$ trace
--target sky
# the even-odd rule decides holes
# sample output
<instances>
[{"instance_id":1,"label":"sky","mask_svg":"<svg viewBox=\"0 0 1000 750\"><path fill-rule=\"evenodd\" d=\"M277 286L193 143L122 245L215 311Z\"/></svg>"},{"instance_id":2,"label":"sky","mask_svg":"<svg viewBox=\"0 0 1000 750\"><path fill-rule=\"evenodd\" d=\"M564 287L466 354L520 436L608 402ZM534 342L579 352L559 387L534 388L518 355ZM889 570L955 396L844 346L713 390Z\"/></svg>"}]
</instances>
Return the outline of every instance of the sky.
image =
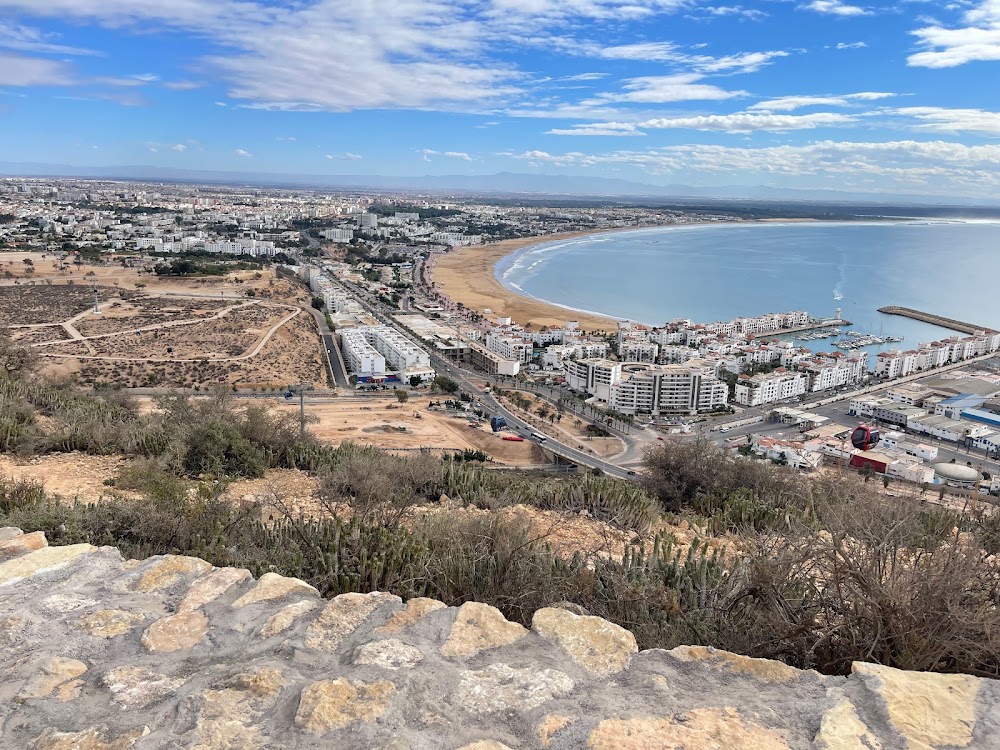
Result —
<instances>
[{"instance_id":1,"label":"sky","mask_svg":"<svg viewBox=\"0 0 1000 750\"><path fill-rule=\"evenodd\" d=\"M318 175L439 175L514 172L619 178L656 185L762 186L994 198L1000 178L1000 0L945 2L938 0L853 4L853 0L779 0L735 4L734 0L51 0L0 0L0 160L84 166L148 165L175 168Z\"/></svg>"}]
</instances>

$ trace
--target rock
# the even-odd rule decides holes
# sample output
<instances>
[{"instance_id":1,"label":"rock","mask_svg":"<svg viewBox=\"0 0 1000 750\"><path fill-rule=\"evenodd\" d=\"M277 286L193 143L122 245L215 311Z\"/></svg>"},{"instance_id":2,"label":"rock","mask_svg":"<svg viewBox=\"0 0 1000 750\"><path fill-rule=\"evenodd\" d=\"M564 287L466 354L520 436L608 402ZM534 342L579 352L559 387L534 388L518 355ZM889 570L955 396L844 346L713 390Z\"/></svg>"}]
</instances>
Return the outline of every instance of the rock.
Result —
<instances>
[{"instance_id":1,"label":"rock","mask_svg":"<svg viewBox=\"0 0 1000 750\"><path fill-rule=\"evenodd\" d=\"M120 610L101 610L84 616L80 619L80 626L92 635L104 638L111 638L123 635L131 630L133 626L145 620L143 613Z\"/></svg>"},{"instance_id":2,"label":"rock","mask_svg":"<svg viewBox=\"0 0 1000 750\"><path fill-rule=\"evenodd\" d=\"M97 547L87 544L77 544L58 547L46 547L37 551L0 563L0 586L5 586L36 574L62 568L72 563L82 556L96 551Z\"/></svg>"},{"instance_id":3,"label":"rock","mask_svg":"<svg viewBox=\"0 0 1000 750\"><path fill-rule=\"evenodd\" d=\"M170 695L185 682L185 679L168 677L137 666L127 666L110 670L102 676L101 682L111 692L113 700L119 705L126 708L143 708Z\"/></svg>"},{"instance_id":4,"label":"rock","mask_svg":"<svg viewBox=\"0 0 1000 750\"><path fill-rule=\"evenodd\" d=\"M45 548L48 544L43 532L35 532L27 534L20 534L7 541L0 541L0 562Z\"/></svg>"},{"instance_id":5,"label":"rock","mask_svg":"<svg viewBox=\"0 0 1000 750\"><path fill-rule=\"evenodd\" d=\"M195 581L190 590L178 606L177 612L182 612L195 610L216 599L233 586L252 577L249 571L235 568L218 568Z\"/></svg>"},{"instance_id":6,"label":"rock","mask_svg":"<svg viewBox=\"0 0 1000 750\"><path fill-rule=\"evenodd\" d=\"M532 621L532 630L542 636L556 641L581 667L594 674L605 676L618 673L627 668L633 655L639 651L633 634L619 626L597 617L576 615L564 609L545 608L535 612Z\"/></svg>"},{"instance_id":7,"label":"rock","mask_svg":"<svg viewBox=\"0 0 1000 750\"><path fill-rule=\"evenodd\" d=\"M203 574L213 568L209 563L199 558L187 556L165 555L146 570L140 578L135 587L138 591L146 593L163 591L186 575L195 574Z\"/></svg>"},{"instance_id":8,"label":"rock","mask_svg":"<svg viewBox=\"0 0 1000 750\"><path fill-rule=\"evenodd\" d=\"M462 746L459 750L513 750L509 746L494 740L483 740Z\"/></svg>"},{"instance_id":9,"label":"rock","mask_svg":"<svg viewBox=\"0 0 1000 750\"><path fill-rule=\"evenodd\" d=\"M547 714L542 720L538 727L537 731L539 742L543 748L551 747L553 735L557 733L567 726L575 721L574 717L558 714Z\"/></svg>"},{"instance_id":10,"label":"rock","mask_svg":"<svg viewBox=\"0 0 1000 750\"><path fill-rule=\"evenodd\" d=\"M55 594L45 598L41 602L42 607L52 612L59 613L65 613L84 608L99 605L98 601L82 595L70 593L71 594Z\"/></svg>"},{"instance_id":11,"label":"rock","mask_svg":"<svg viewBox=\"0 0 1000 750\"><path fill-rule=\"evenodd\" d=\"M781 662L773 660L752 658L703 646L679 646L668 652L674 657L684 662L705 661L720 666L733 673L747 675L771 683L782 683L798 679L809 673L798 670Z\"/></svg>"},{"instance_id":12,"label":"rock","mask_svg":"<svg viewBox=\"0 0 1000 750\"><path fill-rule=\"evenodd\" d=\"M80 680L76 679L88 671L87 665L80 661L65 657L55 656L48 659L42 663L39 672L28 681L17 696L16 700L22 703L29 700L56 697L59 701L64 702L74 699L78 694L84 683Z\"/></svg>"},{"instance_id":13,"label":"rock","mask_svg":"<svg viewBox=\"0 0 1000 750\"><path fill-rule=\"evenodd\" d=\"M369 594L349 593L340 595L331 600L316 619L311 623L306 632L305 644L308 648L325 651L334 651L363 622L382 605L400 603L402 599L393 595L377 592Z\"/></svg>"},{"instance_id":14,"label":"rock","mask_svg":"<svg viewBox=\"0 0 1000 750\"><path fill-rule=\"evenodd\" d=\"M224 688L205 691L201 697L201 705L194 731L197 741L190 750L266 750L267 746L259 727L263 716L273 708L274 701L286 683L284 676L277 670L265 668L255 672L238 674Z\"/></svg>"},{"instance_id":15,"label":"rock","mask_svg":"<svg viewBox=\"0 0 1000 750\"><path fill-rule=\"evenodd\" d=\"M376 629L376 633L393 634L398 633L413 625L429 613L446 607L445 603L429 598L417 597L407 601L405 609L394 614L386 624Z\"/></svg>"},{"instance_id":16,"label":"rock","mask_svg":"<svg viewBox=\"0 0 1000 750\"><path fill-rule=\"evenodd\" d=\"M305 599L285 606L267 620L260 632L260 638L269 638L287 630L300 616L314 609L319 606L319 600Z\"/></svg>"},{"instance_id":17,"label":"rock","mask_svg":"<svg viewBox=\"0 0 1000 750\"><path fill-rule=\"evenodd\" d=\"M861 720L854 706L848 699L843 698L823 715L820 728L814 740L815 750L881 750L882 745Z\"/></svg>"},{"instance_id":18,"label":"rock","mask_svg":"<svg viewBox=\"0 0 1000 750\"><path fill-rule=\"evenodd\" d=\"M208 630L209 622L207 617L199 611L190 611L165 617L151 624L143 634L140 641L149 652L172 652L192 647L202 641Z\"/></svg>"},{"instance_id":19,"label":"rock","mask_svg":"<svg viewBox=\"0 0 1000 750\"><path fill-rule=\"evenodd\" d=\"M110 737L110 731L105 727L93 727L79 732L62 732L53 728L47 729L32 744L32 750L129 750L135 746L139 739L149 734L149 729L145 727L127 732L115 737Z\"/></svg>"},{"instance_id":20,"label":"rock","mask_svg":"<svg viewBox=\"0 0 1000 750\"><path fill-rule=\"evenodd\" d=\"M298 579L279 575L269 572L263 575L251 590L236 600L232 606L238 608L252 604L281 598L293 592L301 592L319 596L319 592L313 587Z\"/></svg>"},{"instance_id":21,"label":"rock","mask_svg":"<svg viewBox=\"0 0 1000 750\"><path fill-rule=\"evenodd\" d=\"M708 750L789 750L789 746L780 732L755 725L744 723L736 708L696 708L676 720L656 717L602 720L589 736L587 746L592 750Z\"/></svg>"},{"instance_id":22,"label":"rock","mask_svg":"<svg viewBox=\"0 0 1000 750\"><path fill-rule=\"evenodd\" d=\"M507 621L499 610L494 607L476 602L467 602L459 608L450 633L441 650L441 654L448 657L467 658L486 650L511 644L526 636L528 631L520 624Z\"/></svg>"},{"instance_id":23,"label":"rock","mask_svg":"<svg viewBox=\"0 0 1000 750\"><path fill-rule=\"evenodd\" d=\"M386 669L395 670L413 667L423 659L420 650L397 639L388 639L364 644L356 650L353 664L376 666Z\"/></svg>"},{"instance_id":24,"label":"rock","mask_svg":"<svg viewBox=\"0 0 1000 750\"><path fill-rule=\"evenodd\" d=\"M23 531L19 528L15 527L0 527L0 543L8 542L18 536L22 535Z\"/></svg>"},{"instance_id":25,"label":"rock","mask_svg":"<svg viewBox=\"0 0 1000 750\"><path fill-rule=\"evenodd\" d=\"M974 676L907 672L879 665L856 662L852 666L852 673L861 675L867 687L884 699L890 723L906 740L911 750L925 750L929 747L950 746L964 747L972 743L975 720L975 704L981 682Z\"/></svg>"},{"instance_id":26,"label":"rock","mask_svg":"<svg viewBox=\"0 0 1000 750\"><path fill-rule=\"evenodd\" d=\"M322 734L334 729L344 728L357 721L372 723L384 713L395 691L395 685L387 680L372 683L354 682L342 678L331 681L318 681L311 684L302 691L295 719L297 725L313 733Z\"/></svg>"},{"instance_id":27,"label":"rock","mask_svg":"<svg viewBox=\"0 0 1000 750\"><path fill-rule=\"evenodd\" d=\"M568 675L553 669L516 668L504 663L495 663L481 670L469 670L461 672L460 681L454 697L460 706L471 713L480 714L507 712L523 713L532 710L548 701L566 695L574 689L575 683Z\"/></svg>"}]
</instances>

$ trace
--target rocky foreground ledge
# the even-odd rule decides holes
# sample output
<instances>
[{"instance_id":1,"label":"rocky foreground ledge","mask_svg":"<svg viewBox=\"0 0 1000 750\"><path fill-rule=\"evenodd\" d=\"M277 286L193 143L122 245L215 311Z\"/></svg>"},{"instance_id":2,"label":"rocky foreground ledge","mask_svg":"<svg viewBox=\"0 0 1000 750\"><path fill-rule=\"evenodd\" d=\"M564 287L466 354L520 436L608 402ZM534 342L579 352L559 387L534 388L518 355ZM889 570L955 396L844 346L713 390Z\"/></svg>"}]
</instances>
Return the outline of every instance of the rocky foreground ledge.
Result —
<instances>
[{"instance_id":1,"label":"rocky foreground ledge","mask_svg":"<svg viewBox=\"0 0 1000 750\"><path fill-rule=\"evenodd\" d=\"M616 750L925 750L929 748L1000 749L1000 683L967 676L912 673L856 662L851 677L830 677L698 646L638 652L633 634L606 621L552 608L536 612L530 630L508 621L493 607L471 602L456 609L430 599L403 601L389 593L347 594L325 601L305 582L268 573L255 581L246 570L214 567L193 557L165 556L126 562L116 549L79 545L48 548L44 535L0 528L0 748L44 750L249 750L277 748L326 748L372 750L493 750L529 748Z\"/></svg>"}]
</instances>

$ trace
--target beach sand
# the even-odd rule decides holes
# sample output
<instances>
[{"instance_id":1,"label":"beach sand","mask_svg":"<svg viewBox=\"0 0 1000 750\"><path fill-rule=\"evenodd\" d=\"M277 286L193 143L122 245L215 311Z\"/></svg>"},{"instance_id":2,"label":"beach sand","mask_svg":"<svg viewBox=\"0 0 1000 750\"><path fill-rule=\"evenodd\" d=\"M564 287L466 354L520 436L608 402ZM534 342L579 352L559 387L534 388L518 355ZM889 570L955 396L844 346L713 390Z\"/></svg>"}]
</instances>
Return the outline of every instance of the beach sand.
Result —
<instances>
[{"instance_id":1,"label":"beach sand","mask_svg":"<svg viewBox=\"0 0 1000 750\"><path fill-rule=\"evenodd\" d=\"M462 247L437 258L433 269L432 276L438 290L454 301L480 313L489 308L495 316L509 316L521 326L531 322L533 328L562 326L567 320L579 320L581 330L614 332L618 328L615 319L578 312L520 295L506 288L496 279L494 269L497 263L506 256L528 246L596 234L595 230L588 230L509 240L487 245Z\"/></svg>"}]
</instances>

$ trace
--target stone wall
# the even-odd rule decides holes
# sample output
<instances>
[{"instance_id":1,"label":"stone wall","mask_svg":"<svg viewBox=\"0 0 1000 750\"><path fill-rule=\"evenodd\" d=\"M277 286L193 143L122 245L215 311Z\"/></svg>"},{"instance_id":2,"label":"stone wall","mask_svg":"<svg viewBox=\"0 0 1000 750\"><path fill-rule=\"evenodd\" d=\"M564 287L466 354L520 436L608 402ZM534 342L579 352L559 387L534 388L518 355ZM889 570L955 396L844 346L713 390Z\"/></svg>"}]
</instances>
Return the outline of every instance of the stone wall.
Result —
<instances>
[{"instance_id":1,"label":"stone wall","mask_svg":"<svg viewBox=\"0 0 1000 750\"><path fill-rule=\"evenodd\" d=\"M537 611L530 630L505 620L495 608L470 601L457 609L429 599L402 600L390 594L347 594L325 601L305 582L268 573L256 581L243 569L217 569L196 558L169 556L126 562L116 549L77 545L49 548L43 535L0 528L0 748L44 750L231 750L333 748L368 750L488 750L530 748L613 750L925 750L929 748L1000 749L1000 683L967 676L909 673L857 662L850 677L827 677L700 646L638 652L633 634L603 620L553 608Z\"/></svg>"}]
</instances>

